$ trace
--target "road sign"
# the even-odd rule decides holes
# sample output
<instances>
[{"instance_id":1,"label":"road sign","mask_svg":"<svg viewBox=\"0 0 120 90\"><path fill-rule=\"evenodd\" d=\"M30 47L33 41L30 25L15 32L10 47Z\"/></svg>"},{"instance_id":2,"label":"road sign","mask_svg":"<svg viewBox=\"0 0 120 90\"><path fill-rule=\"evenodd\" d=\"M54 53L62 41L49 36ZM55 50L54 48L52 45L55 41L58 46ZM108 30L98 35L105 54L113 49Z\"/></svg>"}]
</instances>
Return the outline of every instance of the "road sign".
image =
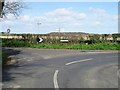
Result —
<instances>
[{"instance_id":1,"label":"road sign","mask_svg":"<svg viewBox=\"0 0 120 90\"><path fill-rule=\"evenodd\" d=\"M7 33L10 33L10 29L7 29Z\"/></svg>"},{"instance_id":2,"label":"road sign","mask_svg":"<svg viewBox=\"0 0 120 90\"><path fill-rule=\"evenodd\" d=\"M43 38L39 38L39 42L42 42L43 40Z\"/></svg>"},{"instance_id":3,"label":"road sign","mask_svg":"<svg viewBox=\"0 0 120 90\"><path fill-rule=\"evenodd\" d=\"M43 42L43 38L38 37L36 38L37 42Z\"/></svg>"},{"instance_id":4,"label":"road sign","mask_svg":"<svg viewBox=\"0 0 120 90\"><path fill-rule=\"evenodd\" d=\"M60 40L60 42L66 42L66 43L70 41L66 39L67 40Z\"/></svg>"}]
</instances>

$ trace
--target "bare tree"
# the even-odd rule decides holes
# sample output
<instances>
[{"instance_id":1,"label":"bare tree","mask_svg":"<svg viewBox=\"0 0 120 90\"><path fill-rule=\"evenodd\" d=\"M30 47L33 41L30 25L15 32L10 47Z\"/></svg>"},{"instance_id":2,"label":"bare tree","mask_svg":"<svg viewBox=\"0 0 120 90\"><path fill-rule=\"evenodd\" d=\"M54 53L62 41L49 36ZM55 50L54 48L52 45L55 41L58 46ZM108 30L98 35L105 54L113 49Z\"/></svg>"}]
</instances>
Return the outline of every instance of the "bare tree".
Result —
<instances>
[{"instance_id":1,"label":"bare tree","mask_svg":"<svg viewBox=\"0 0 120 90\"><path fill-rule=\"evenodd\" d=\"M16 16L18 16L20 13L21 9L25 8L24 7L22 3L23 2L18 1L16 2L11 2L3 0L0 0L0 18L3 18L3 16L7 16L7 14L12 14Z\"/></svg>"},{"instance_id":2,"label":"bare tree","mask_svg":"<svg viewBox=\"0 0 120 90\"><path fill-rule=\"evenodd\" d=\"M0 2L0 18L2 18L3 17L3 13L4 1L2 0Z\"/></svg>"}]
</instances>

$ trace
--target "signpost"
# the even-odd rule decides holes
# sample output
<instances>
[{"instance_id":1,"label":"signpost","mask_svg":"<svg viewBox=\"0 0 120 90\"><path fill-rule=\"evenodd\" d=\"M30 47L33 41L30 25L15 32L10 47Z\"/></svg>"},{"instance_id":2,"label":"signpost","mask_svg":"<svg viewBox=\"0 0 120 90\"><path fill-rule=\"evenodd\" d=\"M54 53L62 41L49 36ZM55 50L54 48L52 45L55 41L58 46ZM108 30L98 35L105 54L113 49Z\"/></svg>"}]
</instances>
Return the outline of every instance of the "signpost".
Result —
<instances>
[{"instance_id":1,"label":"signpost","mask_svg":"<svg viewBox=\"0 0 120 90\"><path fill-rule=\"evenodd\" d=\"M43 42L43 38L39 38L39 41L40 43Z\"/></svg>"},{"instance_id":2,"label":"signpost","mask_svg":"<svg viewBox=\"0 0 120 90\"><path fill-rule=\"evenodd\" d=\"M66 39L64 40L60 40L60 42L64 43L68 43L70 41Z\"/></svg>"},{"instance_id":3,"label":"signpost","mask_svg":"<svg viewBox=\"0 0 120 90\"><path fill-rule=\"evenodd\" d=\"M36 38L37 44L43 42L43 38L38 37Z\"/></svg>"},{"instance_id":4,"label":"signpost","mask_svg":"<svg viewBox=\"0 0 120 90\"><path fill-rule=\"evenodd\" d=\"M9 36L11 30L8 28L7 31L8 35L7 36L7 40Z\"/></svg>"},{"instance_id":5,"label":"signpost","mask_svg":"<svg viewBox=\"0 0 120 90\"><path fill-rule=\"evenodd\" d=\"M9 34L10 33L10 29L7 29L7 33Z\"/></svg>"}]
</instances>

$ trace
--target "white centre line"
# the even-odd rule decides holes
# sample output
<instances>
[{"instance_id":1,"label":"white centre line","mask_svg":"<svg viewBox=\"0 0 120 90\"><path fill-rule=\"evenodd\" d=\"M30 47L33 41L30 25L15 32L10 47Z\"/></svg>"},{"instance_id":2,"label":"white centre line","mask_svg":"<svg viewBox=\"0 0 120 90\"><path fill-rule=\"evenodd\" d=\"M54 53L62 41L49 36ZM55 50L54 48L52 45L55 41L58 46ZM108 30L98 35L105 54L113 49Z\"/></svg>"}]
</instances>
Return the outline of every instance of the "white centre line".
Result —
<instances>
[{"instance_id":1,"label":"white centre line","mask_svg":"<svg viewBox=\"0 0 120 90\"><path fill-rule=\"evenodd\" d=\"M64 64L66 65L70 65L75 63L82 62L86 61L93 60L91 57L90 59L86 59L75 61Z\"/></svg>"},{"instance_id":2,"label":"white centre line","mask_svg":"<svg viewBox=\"0 0 120 90\"><path fill-rule=\"evenodd\" d=\"M58 84L57 77L59 70L56 70L54 74L53 80L54 86L55 89L58 90L59 90L59 85Z\"/></svg>"}]
</instances>

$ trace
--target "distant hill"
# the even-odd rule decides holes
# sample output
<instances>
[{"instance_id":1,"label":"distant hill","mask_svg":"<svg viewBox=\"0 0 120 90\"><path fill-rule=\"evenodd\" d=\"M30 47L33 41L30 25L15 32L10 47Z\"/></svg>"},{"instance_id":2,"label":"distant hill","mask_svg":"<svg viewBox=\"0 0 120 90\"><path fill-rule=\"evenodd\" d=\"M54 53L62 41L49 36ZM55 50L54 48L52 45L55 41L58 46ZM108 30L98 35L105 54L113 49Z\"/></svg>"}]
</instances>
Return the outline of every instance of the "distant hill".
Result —
<instances>
[{"instance_id":1,"label":"distant hill","mask_svg":"<svg viewBox=\"0 0 120 90\"><path fill-rule=\"evenodd\" d=\"M88 34L90 33L80 32L53 32L49 33L46 33L52 35L62 34L71 35L84 34Z\"/></svg>"}]
</instances>

